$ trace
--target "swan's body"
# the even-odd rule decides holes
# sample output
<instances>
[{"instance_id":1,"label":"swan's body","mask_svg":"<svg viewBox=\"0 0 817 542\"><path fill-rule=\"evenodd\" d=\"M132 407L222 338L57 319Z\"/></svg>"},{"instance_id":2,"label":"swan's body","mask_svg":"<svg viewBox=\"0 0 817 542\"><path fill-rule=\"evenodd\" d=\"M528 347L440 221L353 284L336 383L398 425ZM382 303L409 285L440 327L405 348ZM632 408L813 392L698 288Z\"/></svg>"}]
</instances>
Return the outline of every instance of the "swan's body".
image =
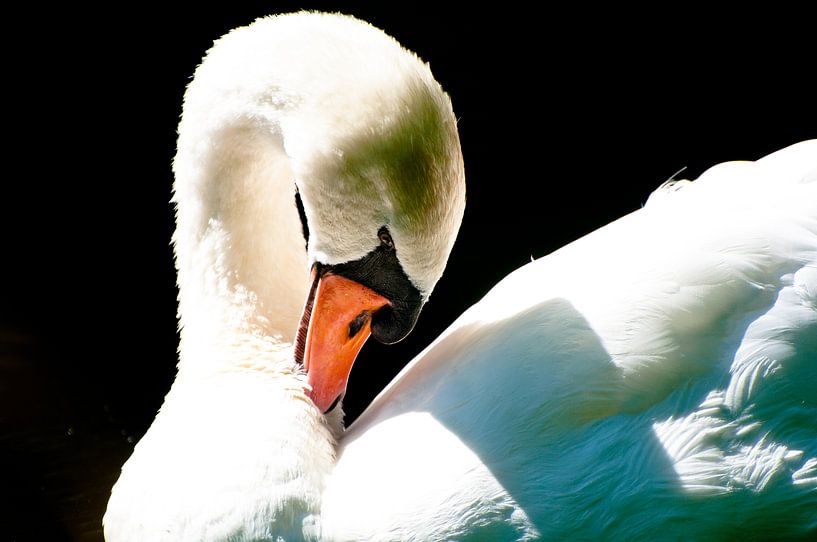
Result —
<instances>
[{"instance_id":1,"label":"swan's body","mask_svg":"<svg viewBox=\"0 0 817 542\"><path fill-rule=\"evenodd\" d=\"M151 429L136 448L114 489L104 523L108 540L395 540L591 538L613 539L795 537L817 530L817 142L803 143L756 162L718 165L693 184L682 182L658 190L643 209L509 275L406 368L341 439L339 408L324 417L305 393L305 376L293 359L293 343L307 289L309 263L342 264L371 251L370 229L388 223L404 271L425 300L441 273L462 213L461 163L449 105L425 66L373 28L343 17L301 14L261 21L220 41L200 68L186 98L176 161L178 216L176 244L183 329L178 377ZM306 253L294 204L293 177L299 184L312 234ZM433 178L418 194L403 171ZM339 212L354 201L367 212Z\"/></svg>"},{"instance_id":2,"label":"swan's body","mask_svg":"<svg viewBox=\"0 0 817 542\"><path fill-rule=\"evenodd\" d=\"M497 540L523 538L603 540L676 539L698 540L807 538L817 532L817 140L782 150L755 163L737 162L715 166L693 183L684 181L656 190L644 208L512 273L404 369L345 434L323 501L324 523L351 539L381 538L396 515L411 526L394 539L462 539L480 525ZM380 498L389 487L402 488L389 499Z\"/></svg>"}]
</instances>

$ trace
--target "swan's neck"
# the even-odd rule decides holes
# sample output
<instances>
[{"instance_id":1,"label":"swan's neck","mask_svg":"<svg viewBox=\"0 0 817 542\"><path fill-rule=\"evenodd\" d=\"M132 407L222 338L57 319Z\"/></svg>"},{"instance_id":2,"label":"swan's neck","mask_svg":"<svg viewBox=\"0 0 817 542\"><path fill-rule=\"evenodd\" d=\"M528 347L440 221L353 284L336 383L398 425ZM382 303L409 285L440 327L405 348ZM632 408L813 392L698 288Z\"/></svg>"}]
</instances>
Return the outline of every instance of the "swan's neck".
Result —
<instances>
[{"instance_id":1,"label":"swan's neck","mask_svg":"<svg viewBox=\"0 0 817 542\"><path fill-rule=\"evenodd\" d=\"M254 100L204 95L205 84L188 90L174 167L176 175L177 229L174 237L179 288L179 312L181 332L179 373L153 425L135 449L113 491L105 521L112 540L115 531L144 540L170 539L225 539L242 532L250 540L285 533L299 539L315 525L324 478L334 464L335 441L329 426L340 428L340 412L328 421L304 394L305 377L293 358L292 344L308 289L309 271L289 159L282 149L280 131L250 114Z\"/></svg>"},{"instance_id":2,"label":"swan's neck","mask_svg":"<svg viewBox=\"0 0 817 542\"><path fill-rule=\"evenodd\" d=\"M291 352L285 352L291 345L308 287L308 268L301 226L294 200L295 187L288 159L282 149L280 137L239 113L230 115L234 120L227 123L222 116L199 110L188 99L175 165L176 174L177 228L175 237L179 287L179 313L181 329L179 377L243 367L278 372L292 369Z\"/></svg>"},{"instance_id":3,"label":"swan's neck","mask_svg":"<svg viewBox=\"0 0 817 542\"><path fill-rule=\"evenodd\" d=\"M427 296L443 269L464 205L464 182L455 121L449 101L425 65L381 32L348 17L302 14L261 20L221 38L198 69L186 93L174 170L178 225L174 238L179 289L180 347L179 374L157 418L128 461L113 492L106 517L106 538L115 530L137 540L273 539L277 536L299 539L309 532L307 522L317 517L324 480L335 464L335 434L340 430L340 408L325 418L305 394L306 379L294 359L292 346L308 289L310 260L330 264L357 260L378 247L378 228L388 224L407 274ZM294 197L296 178L313 235L308 258Z\"/></svg>"}]
</instances>

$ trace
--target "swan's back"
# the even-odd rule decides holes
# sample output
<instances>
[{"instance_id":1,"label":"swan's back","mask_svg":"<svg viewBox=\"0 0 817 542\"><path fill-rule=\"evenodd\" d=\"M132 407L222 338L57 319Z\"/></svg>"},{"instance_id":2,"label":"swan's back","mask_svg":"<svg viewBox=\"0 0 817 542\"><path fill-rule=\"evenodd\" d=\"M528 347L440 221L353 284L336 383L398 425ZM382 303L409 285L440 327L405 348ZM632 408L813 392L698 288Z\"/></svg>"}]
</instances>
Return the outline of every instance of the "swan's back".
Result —
<instances>
[{"instance_id":1,"label":"swan's back","mask_svg":"<svg viewBox=\"0 0 817 542\"><path fill-rule=\"evenodd\" d=\"M726 163L710 169L696 181L668 183L655 192L643 208L511 274L465 314L399 375L346 434L339 463L323 498L326 525L356 536L426 534L442 539L474 536L631 539L646 538L731 539L744 536L766 539L806 537L817 533L817 140L787 148L756 162ZM334 490L353 481L357 490L343 502ZM400 487L397 503L377 497ZM377 520L358 520L356 509Z\"/></svg>"}]
</instances>

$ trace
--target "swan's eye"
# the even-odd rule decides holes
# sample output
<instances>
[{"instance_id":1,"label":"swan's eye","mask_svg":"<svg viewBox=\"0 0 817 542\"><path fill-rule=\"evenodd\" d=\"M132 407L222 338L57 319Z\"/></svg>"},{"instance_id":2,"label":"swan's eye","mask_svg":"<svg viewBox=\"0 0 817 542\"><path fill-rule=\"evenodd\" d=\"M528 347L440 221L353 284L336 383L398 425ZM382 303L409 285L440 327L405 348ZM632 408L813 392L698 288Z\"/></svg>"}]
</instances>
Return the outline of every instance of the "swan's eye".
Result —
<instances>
[{"instance_id":1,"label":"swan's eye","mask_svg":"<svg viewBox=\"0 0 817 542\"><path fill-rule=\"evenodd\" d=\"M378 231L378 235L381 245L382 246L390 250L394 248L394 244L391 236L385 226Z\"/></svg>"}]
</instances>

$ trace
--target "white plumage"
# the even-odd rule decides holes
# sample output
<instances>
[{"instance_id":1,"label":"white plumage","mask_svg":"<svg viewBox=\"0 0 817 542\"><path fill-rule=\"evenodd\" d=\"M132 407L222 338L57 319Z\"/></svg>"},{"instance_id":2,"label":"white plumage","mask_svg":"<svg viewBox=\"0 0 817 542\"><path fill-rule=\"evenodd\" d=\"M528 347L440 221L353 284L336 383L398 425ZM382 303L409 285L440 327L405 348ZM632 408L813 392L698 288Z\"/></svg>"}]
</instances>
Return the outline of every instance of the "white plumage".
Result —
<instances>
[{"instance_id":1,"label":"white plumage","mask_svg":"<svg viewBox=\"0 0 817 542\"><path fill-rule=\"evenodd\" d=\"M378 162L345 160L384 132L378 119L419 110L402 90L429 87L431 111L449 119L451 107L423 64L370 26L339 16L301 14L262 20L214 46L187 94L176 162L177 242L182 330L179 376L154 423L122 470L104 519L107 540L441 540L805 538L817 532L817 140L798 144L755 162L720 164L695 180L664 184L643 208L509 275L406 367L347 432L341 433L338 409L324 417L304 393L305 377L292 359L292 345L306 291L309 262L350 260L367 252L370 232L388 215L405 272L427 297L439 277L462 215L461 166L456 136L437 137L424 122L408 122L408 141L430 140L429 160L451 168L429 168L435 211L423 215L401 196L390 199L390 159L401 159L401 152L377 153ZM301 190L314 239L305 253L293 200L293 177ZM372 81L332 76L364 61L379 63ZM334 56L313 67L303 59L329 50Z\"/></svg>"},{"instance_id":2,"label":"white plumage","mask_svg":"<svg viewBox=\"0 0 817 542\"><path fill-rule=\"evenodd\" d=\"M480 525L497 538L664 539L797 538L817 530L817 166L817 141L788 148L754 163L727 163L712 168L696 181L665 185L639 210L511 274L465 314L401 373L347 432L324 502L324 521L339 521L356 537L369 537L367 517L390 517L391 502L377 498L389 487L402 487L400 508L404 518L446 516L437 523L452 528L439 538L463 537ZM431 530L416 539L434 538Z\"/></svg>"}]
</instances>

